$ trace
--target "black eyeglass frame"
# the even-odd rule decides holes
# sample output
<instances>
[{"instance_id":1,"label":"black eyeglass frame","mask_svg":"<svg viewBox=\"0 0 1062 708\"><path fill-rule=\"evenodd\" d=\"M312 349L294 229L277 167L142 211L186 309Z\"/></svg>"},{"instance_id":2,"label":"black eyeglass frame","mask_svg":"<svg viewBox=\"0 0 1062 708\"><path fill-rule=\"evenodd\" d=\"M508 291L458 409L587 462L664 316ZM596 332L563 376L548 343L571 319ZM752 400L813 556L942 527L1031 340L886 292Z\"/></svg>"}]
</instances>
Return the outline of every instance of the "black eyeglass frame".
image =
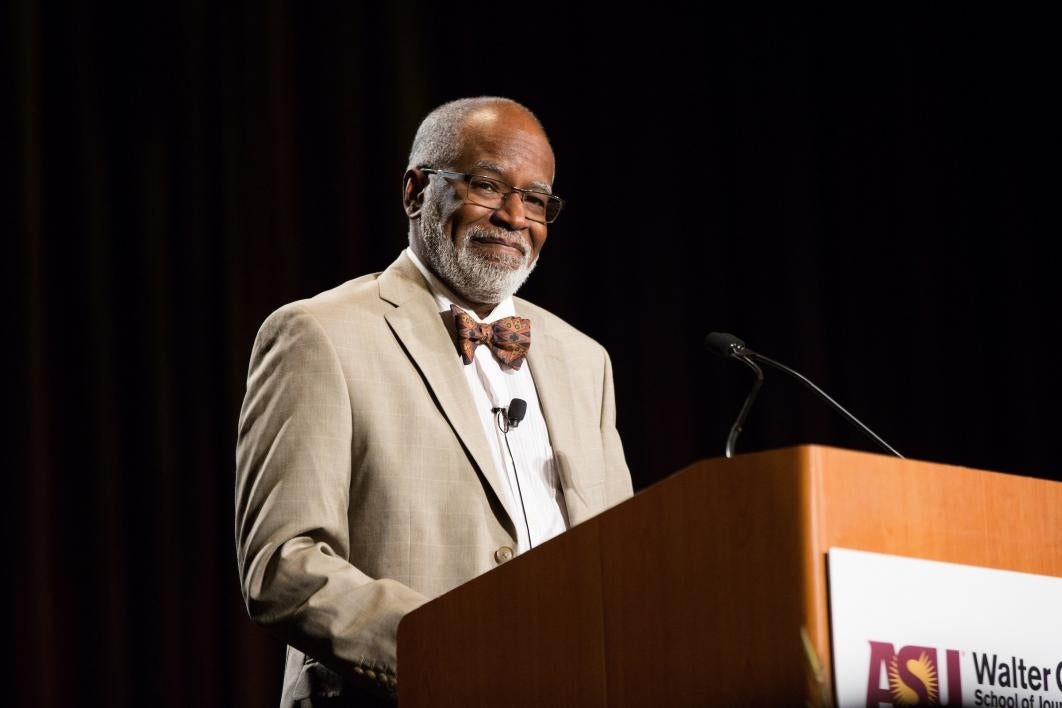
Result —
<instances>
[{"instance_id":1,"label":"black eyeglass frame","mask_svg":"<svg viewBox=\"0 0 1062 708\"><path fill-rule=\"evenodd\" d=\"M421 171L429 175L436 174L445 178L458 180L468 183L471 177L483 178L507 187L510 191L501 193L502 204L497 207L493 207L470 200L466 194L466 201L475 205L494 210L501 208L504 203L505 198L514 193L518 194L520 199L526 204L524 194L531 194L545 198L547 202L554 202L557 206L552 218L541 220L529 216L525 217L537 223L551 224L555 222L565 203L563 199L555 195L537 190L518 188L492 176L472 173L462 173L453 171L422 167ZM549 210L548 205L545 211L548 216Z\"/></svg>"}]
</instances>

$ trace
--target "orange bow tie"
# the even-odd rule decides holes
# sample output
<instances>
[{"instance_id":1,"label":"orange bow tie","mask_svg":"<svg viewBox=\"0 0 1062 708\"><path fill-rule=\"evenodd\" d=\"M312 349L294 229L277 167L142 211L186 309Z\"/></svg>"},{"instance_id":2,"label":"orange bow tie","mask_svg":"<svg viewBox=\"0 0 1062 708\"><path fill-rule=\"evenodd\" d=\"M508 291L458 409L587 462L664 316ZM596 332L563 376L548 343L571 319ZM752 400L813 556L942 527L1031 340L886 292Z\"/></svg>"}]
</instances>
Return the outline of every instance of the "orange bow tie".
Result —
<instances>
[{"instance_id":1,"label":"orange bow tie","mask_svg":"<svg viewBox=\"0 0 1062 708\"><path fill-rule=\"evenodd\" d=\"M498 359L515 370L520 368L530 347L530 319L514 316L505 317L489 323L478 323L457 305L451 305L456 329L459 352L465 365L472 363L476 347L481 344L487 344Z\"/></svg>"}]
</instances>

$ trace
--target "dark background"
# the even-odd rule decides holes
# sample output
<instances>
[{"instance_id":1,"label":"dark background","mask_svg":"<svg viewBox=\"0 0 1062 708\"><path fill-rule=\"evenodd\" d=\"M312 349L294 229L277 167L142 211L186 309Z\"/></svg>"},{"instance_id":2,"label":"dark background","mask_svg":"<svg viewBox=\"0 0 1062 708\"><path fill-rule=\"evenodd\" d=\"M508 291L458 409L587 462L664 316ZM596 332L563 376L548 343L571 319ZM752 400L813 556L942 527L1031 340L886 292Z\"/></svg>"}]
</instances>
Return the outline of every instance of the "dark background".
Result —
<instances>
[{"instance_id":1,"label":"dark background","mask_svg":"<svg viewBox=\"0 0 1062 708\"><path fill-rule=\"evenodd\" d=\"M656 2L638 10L406 2L398 9L335 2L222 4L196 0L109 9L17 2L2 17L5 172L5 300L10 306L7 409L14 453L5 518L15 673L4 695L19 705L269 706L278 701L282 647L247 620L240 601L233 540L234 439L250 348L258 325L275 307L388 265L406 243L399 183L413 133L421 117L444 100L483 93L509 96L533 108L550 132L559 162L555 190L569 201L523 294L599 339L613 354L621 431L637 489L703 457L718 457L751 378L747 369L703 352L704 334L726 330L810 377L908 457L1058 480L1056 331L1059 158L1059 43L1045 16L937 13L731 15ZM769 370L767 383L738 445L739 453L810 442L874 451L874 446L801 386Z\"/></svg>"}]
</instances>

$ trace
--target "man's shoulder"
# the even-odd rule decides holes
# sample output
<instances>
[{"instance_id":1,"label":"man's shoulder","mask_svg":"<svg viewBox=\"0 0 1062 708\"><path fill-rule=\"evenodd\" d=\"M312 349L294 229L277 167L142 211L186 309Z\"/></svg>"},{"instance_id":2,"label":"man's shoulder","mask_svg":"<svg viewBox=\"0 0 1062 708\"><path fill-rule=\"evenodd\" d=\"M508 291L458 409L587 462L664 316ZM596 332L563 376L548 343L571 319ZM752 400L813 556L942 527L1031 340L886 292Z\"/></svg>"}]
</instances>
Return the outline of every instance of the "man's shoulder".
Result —
<instances>
[{"instance_id":1,"label":"man's shoulder","mask_svg":"<svg viewBox=\"0 0 1062 708\"><path fill-rule=\"evenodd\" d=\"M288 305L312 314L324 316L341 314L347 315L368 310L377 305L382 309L383 303L380 297L378 281L381 273L377 272L364 275L347 281L337 286L321 292L309 298L293 302Z\"/></svg>"},{"instance_id":2,"label":"man's shoulder","mask_svg":"<svg viewBox=\"0 0 1062 708\"><path fill-rule=\"evenodd\" d=\"M265 320L263 327L274 326L298 320L308 319L329 330L333 325L358 321L364 318L375 317L390 308L380 298L378 280L380 273L371 273L347 281L310 297L289 302L275 309Z\"/></svg>"},{"instance_id":3,"label":"man's shoulder","mask_svg":"<svg viewBox=\"0 0 1062 708\"><path fill-rule=\"evenodd\" d=\"M532 338L534 338L536 330L542 331L560 340L585 350L598 350L603 351L604 347L597 341L572 325L562 318L546 309L519 297L514 297L513 301L518 315L532 319Z\"/></svg>"}]
</instances>

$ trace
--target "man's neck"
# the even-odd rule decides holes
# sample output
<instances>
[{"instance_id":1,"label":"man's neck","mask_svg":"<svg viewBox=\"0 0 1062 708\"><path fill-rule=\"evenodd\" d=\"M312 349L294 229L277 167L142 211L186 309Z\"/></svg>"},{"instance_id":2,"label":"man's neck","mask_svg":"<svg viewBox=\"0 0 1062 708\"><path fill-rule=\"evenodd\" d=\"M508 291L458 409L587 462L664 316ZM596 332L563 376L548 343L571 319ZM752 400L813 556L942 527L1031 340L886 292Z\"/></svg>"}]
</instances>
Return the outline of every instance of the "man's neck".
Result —
<instances>
[{"instance_id":1,"label":"man's neck","mask_svg":"<svg viewBox=\"0 0 1062 708\"><path fill-rule=\"evenodd\" d=\"M473 306L473 309L479 318L482 319L486 318L497 306L498 302L493 304L489 304L476 306Z\"/></svg>"}]
</instances>

